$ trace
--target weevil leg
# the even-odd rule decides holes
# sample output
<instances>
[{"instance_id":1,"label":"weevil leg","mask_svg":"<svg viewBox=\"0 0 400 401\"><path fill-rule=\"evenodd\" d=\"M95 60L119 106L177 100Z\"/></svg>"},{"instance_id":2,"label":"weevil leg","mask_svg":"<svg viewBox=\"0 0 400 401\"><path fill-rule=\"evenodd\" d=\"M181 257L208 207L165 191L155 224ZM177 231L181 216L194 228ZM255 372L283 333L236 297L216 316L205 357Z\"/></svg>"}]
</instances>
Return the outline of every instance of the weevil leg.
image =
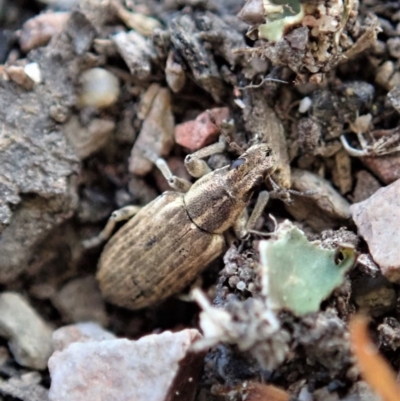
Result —
<instances>
[{"instance_id":1,"label":"weevil leg","mask_svg":"<svg viewBox=\"0 0 400 401\"><path fill-rule=\"evenodd\" d=\"M188 180L178 177L172 173L165 159L158 157L154 162L163 175L167 181L170 187L179 192L187 192L190 188L192 184Z\"/></svg>"},{"instance_id":2,"label":"weevil leg","mask_svg":"<svg viewBox=\"0 0 400 401\"><path fill-rule=\"evenodd\" d=\"M318 192L314 190L299 191L297 190L288 189L279 187L279 185L273 181L274 180L270 177L268 178L273 188L273 190L269 192L269 196L270 198L279 199L287 204L289 204L293 203L293 201L290 196L291 194L293 195L309 197L317 194Z\"/></svg>"},{"instance_id":3,"label":"weevil leg","mask_svg":"<svg viewBox=\"0 0 400 401\"><path fill-rule=\"evenodd\" d=\"M130 205L117 210L112 213L106 225L102 231L96 236L92 238L82 241L84 248L92 248L97 246L108 239L110 237L114 230L117 222L125 221L129 219L138 212L141 208L140 206L136 206Z\"/></svg>"},{"instance_id":4,"label":"weevil leg","mask_svg":"<svg viewBox=\"0 0 400 401\"><path fill-rule=\"evenodd\" d=\"M240 215L235 224L233 228L237 237L241 239L245 237L249 233L255 233L264 235L268 235L271 233L261 233L253 229L256 225L257 221L262 214L270 198L269 191L261 191L258 197L255 205L250 217L247 217L247 212L245 211Z\"/></svg>"},{"instance_id":5,"label":"weevil leg","mask_svg":"<svg viewBox=\"0 0 400 401\"><path fill-rule=\"evenodd\" d=\"M278 226L278 224L274 216L270 214L268 214L268 216L272 221L274 225L274 227L272 231L270 232L264 232L252 229L248 229L248 232L254 234L256 234L262 236L269 236L273 235L276 231Z\"/></svg>"},{"instance_id":6,"label":"weevil leg","mask_svg":"<svg viewBox=\"0 0 400 401\"><path fill-rule=\"evenodd\" d=\"M257 221L262 214L265 208L269 201L270 197L269 192L267 191L261 191L258 196L256 203L250 216L247 222L246 227L247 231L250 232L253 230L256 225Z\"/></svg>"},{"instance_id":7,"label":"weevil leg","mask_svg":"<svg viewBox=\"0 0 400 401\"><path fill-rule=\"evenodd\" d=\"M180 178L173 174L168 165L165 159L153 153L148 151L149 150L142 149L143 155L149 160L155 164L167 181L170 187L176 191L181 192L187 192L190 188L192 184L186 179Z\"/></svg>"},{"instance_id":8,"label":"weevil leg","mask_svg":"<svg viewBox=\"0 0 400 401\"><path fill-rule=\"evenodd\" d=\"M185 164L186 168L190 175L196 178L202 177L212 171L208 165L205 161L200 159L216 154L221 153L227 148L227 142L222 134L219 141L215 143L205 147L193 153L186 156L185 160Z\"/></svg>"}]
</instances>

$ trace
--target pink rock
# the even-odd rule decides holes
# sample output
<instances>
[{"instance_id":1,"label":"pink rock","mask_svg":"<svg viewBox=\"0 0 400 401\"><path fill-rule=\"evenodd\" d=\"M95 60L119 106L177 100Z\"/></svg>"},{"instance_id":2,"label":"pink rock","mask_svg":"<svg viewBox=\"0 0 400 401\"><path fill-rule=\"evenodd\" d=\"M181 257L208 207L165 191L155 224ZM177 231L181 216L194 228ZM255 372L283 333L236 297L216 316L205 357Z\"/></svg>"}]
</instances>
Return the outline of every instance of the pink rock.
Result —
<instances>
[{"instance_id":1,"label":"pink rock","mask_svg":"<svg viewBox=\"0 0 400 401\"><path fill-rule=\"evenodd\" d=\"M59 351L64 349L71 344L75 342L79 342L100 341L116 339L116 336L104 329L98 324L94 322L83 322L75 324L72 325L64 326L54 331L52 335L52 339L54 350Z\"/></svg>"},{"instance_id":2,"label":"pink rock","mask_svg":"<svg viewBox=\"0 0 400 401\"><path fill-rule=\"evenodd\" d=\"M196 329L188 329L175 333L167 332L146 336L136 341L132 341L125 339L118 339L95 342L73 343L63 350L55 352L49 360L49 367L51 378L51 385L49 393L49 401L85 401L89 400L106 401L193 401L194 394L204 355L190 353L191 344L202 336Z\"/></svg>"},{"instance_id":3,"label":"pink rock","mask_svg":"<svg viewBox=\"0 0 400 401\"><path fill-rule=\"evenodd\" d=\"M226 106L222 108L214 108L208 111L202 113L194 120L188 121L177 125L175 129L175 139L177 143L191 151L195 151L213 142L218 138L220 131L219 127L223 120L227 119L229 116L229 110Z\"/></svg>"},{"instance_id":4,"label":"pink rock","mask_svg":"<svg viewBox=\"0 0 400 401\"><path fill-rule=\"evenodd\" d=\"M368 245L371 255L383 273L390 281L400 283L400 249L399 245L400 241L400 179L388 186L377 191L369 198L362 202L354 204L350 207L353 219L357 226L360 235L364 238Z\"/></svg>"},{"instance_id":5,"label":"pink rock","mask_svg":"<svg viewBox=\"0 0 400 401\"><path fill-rule=\"evenodd\" d=\"M376 157L364 157L361 159L364 165L369 169L381 180L386 184L390 184L400 178L400 158L398 152L388 155Z\"/></svg>"}]
</instances>

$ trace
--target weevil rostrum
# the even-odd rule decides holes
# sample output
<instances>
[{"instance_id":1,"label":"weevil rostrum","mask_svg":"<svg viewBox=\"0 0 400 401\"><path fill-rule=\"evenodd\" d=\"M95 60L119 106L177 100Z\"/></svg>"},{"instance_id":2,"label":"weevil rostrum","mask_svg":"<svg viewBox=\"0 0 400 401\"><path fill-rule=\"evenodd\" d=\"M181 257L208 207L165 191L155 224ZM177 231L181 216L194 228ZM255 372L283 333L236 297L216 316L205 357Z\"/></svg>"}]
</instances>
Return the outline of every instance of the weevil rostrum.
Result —
<instances>
[{"instance_id":1,"label":"weevil rostrum","mask_svg":"<svg viewBox=\"0 0 400 401\"><path fill-rule=\"evenodd\" d=\"M129 219L111 238L106 245L100 257L97 275L101 290L105 298L112 303L131 309L139 309L153 304L181 291L187 286L215 259L223 253L226 248L224 233L233 228L238 235L242 237L247 228L251 228L268 201L268 192L261 192L251 216L247 219L246 208L256 188L272 174L276 167L275 156L270 146L263 144L253 145L237 159L227 166L212 171L201 158L223 151L226 144L220 141L186 157L185 164L190 174L200 178L193 184L172 175L163 159L153 159L175 191L167 191L142 208L129 206L114 212L105 228L98 237L86 242L86 246L92 246L109 237L113 230L116 222Z\"/></svg>"}]
</instances>

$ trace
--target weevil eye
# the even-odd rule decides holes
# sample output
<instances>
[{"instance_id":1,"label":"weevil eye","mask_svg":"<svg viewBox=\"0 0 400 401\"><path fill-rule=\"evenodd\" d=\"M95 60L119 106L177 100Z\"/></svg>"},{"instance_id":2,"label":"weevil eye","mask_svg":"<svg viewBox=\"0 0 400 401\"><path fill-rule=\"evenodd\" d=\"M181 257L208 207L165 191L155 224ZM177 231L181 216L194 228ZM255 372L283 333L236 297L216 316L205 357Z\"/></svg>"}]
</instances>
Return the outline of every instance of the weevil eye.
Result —
<instances>
[{"instance_id":1,"label":"weevil eye","mask_svg":"<svg viewBox=\"0 0 400 401\"><path fill-rule=\"evenodd\" d=\"M229 170L237 169L238 167L246 162L246 159L242 158L239 158L235 160L230 164Z\"/></svg>"},{"instance_id":2,"label":"weevil eye","mask_svg":"<svg viewBox=\"0 0 400 401\"><path fill-rule=\"evenodd\" d=\"M265 152L265 156L267 157L272 155L272 150L271 149L267 149Z\"/></svg>"}]
</instances>

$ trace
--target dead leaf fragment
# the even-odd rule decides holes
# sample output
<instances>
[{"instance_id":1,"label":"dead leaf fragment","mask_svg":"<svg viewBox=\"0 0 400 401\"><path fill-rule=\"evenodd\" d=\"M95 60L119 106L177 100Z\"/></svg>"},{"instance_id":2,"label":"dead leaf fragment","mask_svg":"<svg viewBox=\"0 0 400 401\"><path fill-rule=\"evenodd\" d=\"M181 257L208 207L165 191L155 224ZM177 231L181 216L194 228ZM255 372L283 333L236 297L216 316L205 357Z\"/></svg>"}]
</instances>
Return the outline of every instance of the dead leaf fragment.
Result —
<instances>
[{"instance_id":1,"label":"dead leaf fragment","mask_svg":"<svg viewBox=\"0 0 400 401\"><path fill-rule=\"evenodd\" d=\"M389 365L379 353L377 348L370 339L367 330L367 319L361 316L354 316L350 322L350 337L353 350L355 356L362 375L364 379L377 394L381 397L383 401L399 401L400 387L396 381L396 377L394 372Z\"/></svg>"}]
</instances>

